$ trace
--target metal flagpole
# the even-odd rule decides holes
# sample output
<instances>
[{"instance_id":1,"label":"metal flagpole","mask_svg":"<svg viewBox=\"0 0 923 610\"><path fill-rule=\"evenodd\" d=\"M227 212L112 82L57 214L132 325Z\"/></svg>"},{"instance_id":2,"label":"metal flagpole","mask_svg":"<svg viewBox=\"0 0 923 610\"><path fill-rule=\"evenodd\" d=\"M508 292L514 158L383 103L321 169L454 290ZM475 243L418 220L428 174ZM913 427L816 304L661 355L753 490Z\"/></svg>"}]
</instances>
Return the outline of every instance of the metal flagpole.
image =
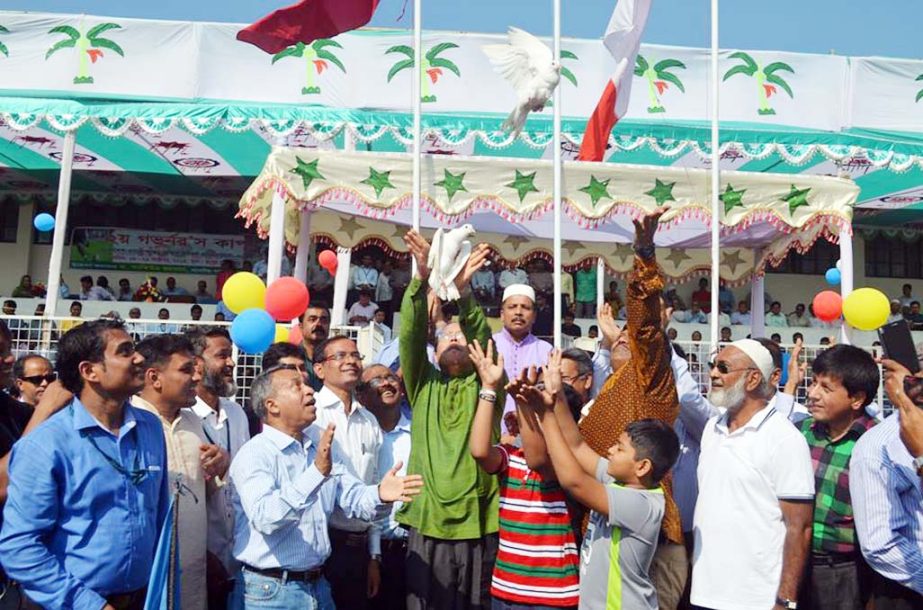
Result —
<instances>
[{"instance_id":1,"label":"metal flagpole","mask_svg":"<svg viewBox=\"0 0 923 610\"><path fill-rule=\"evenodd\" d=\"M719 25L718 0L711 0L711 7L711 132L711 216L711 296L710 343L712 352L717 350L719 335L719 299L720 277L720 208L719 193L720 189L719 112L719 66L718 62L719 44Z\"/></svg>"},{"instance_id":2,"label":"metal flagpole","mask_svg":"<svg viewBox=\"0 0 923 610\"><path fill-rule=\"evenodd\" d=\"M562 259L561 246L562 212L561 208L562 184L561 116L562 104L561 97L562 86L557 86L554 91L553 112L553 165L554 169L553 180L554 229L553 238L553 283L555 297L553 307L553 340L556 348L561 348L561 330L562 318L561 287ZM561 16L561 9L560 0L553 0L553 50L555 62L560 66L561 58L561 30L560 26Z\"/></svg>"},{"instance_id":3,"label":"metal flagpole","mask_svg":"<svg viewBox=\"0 0 923 610\"><path fill-rule=\"evenodd\" d=\"M421 113L422 109L421 92L421 80L425 75L422 70L422 15L421 10L422 0L414 0L414 69L412 81L413 113L413 130L412 207L412 226L415 231L420 231L421 168ZM416 260L412 258L412 274L416 276Z\"/></svg>"},{"instance_id":4,"label":"metal flagpole","mask_svg":"<svg viewBox=\"0 0 923 610\"><path fill-rule=\"evenodd\" d=\"M67 225L76 135L76 131L67 131L64 136L63 151L62 155L54 229L47 282L45 317L51 317L56 315L56 309L59 298L60 279L64 252L64 244Z\"/></svg>"},{"instance_id":5,"label":"metal flagpole","mask_svg":"<svg viewBox=\"0 0 923 610\"><path fill-rule=\"evenodd\" d=\"M843 229L839 234L840 261L841 281L840 288L842 298L845 300L854 289L854 270L853 247L852 236L849 230ZM845 344L851 344L851 329L848 323L844 320L842 323L840 337L841 342Z\"/></svg>"},{"instance_id":6,"label":"metal flagpole","mask_svg":"<svg viewBox=\"0 0 923 610\"><path fill-rule=\"evenodd\" d=\"M296 252L294 273L294 277L302 282L307 283L307 274L308 262L311 254L310 225L311 218L310 212L302 210L299 214L299 239Z\"/></svg>"},{"instance_id":7,"label":"metal flagpole","mask_svg":"<svg viewBox=\"0 0 923 610\"><path fill-rule=\"evenodd\" d=\"M281 265L285 247L285 228L286 202L284 192L281 187L277 187L274 193L271 206L270 227L268 243L267 266L267 274L266 281L267 285L273 283L281 275Z\"/></svg>"}]
</instances>

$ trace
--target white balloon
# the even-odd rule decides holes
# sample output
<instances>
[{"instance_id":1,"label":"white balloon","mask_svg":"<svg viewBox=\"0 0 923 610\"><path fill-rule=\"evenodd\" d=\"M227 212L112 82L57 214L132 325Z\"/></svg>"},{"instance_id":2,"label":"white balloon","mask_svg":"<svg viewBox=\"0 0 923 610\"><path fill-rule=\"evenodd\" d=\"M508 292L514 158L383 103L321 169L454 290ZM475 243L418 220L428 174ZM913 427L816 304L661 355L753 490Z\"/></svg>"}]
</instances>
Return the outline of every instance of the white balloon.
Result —
<instances>
[{"instance_id":1,"label":"white balloon","mask_svg":"<svg viewBox=\"0 0 923 610\"><path fill-rule=\"evenodd\" d=\"M841 260L838 259L835 266L838 270L842 271L841 264Z\"/></svg>"}]
</instances>

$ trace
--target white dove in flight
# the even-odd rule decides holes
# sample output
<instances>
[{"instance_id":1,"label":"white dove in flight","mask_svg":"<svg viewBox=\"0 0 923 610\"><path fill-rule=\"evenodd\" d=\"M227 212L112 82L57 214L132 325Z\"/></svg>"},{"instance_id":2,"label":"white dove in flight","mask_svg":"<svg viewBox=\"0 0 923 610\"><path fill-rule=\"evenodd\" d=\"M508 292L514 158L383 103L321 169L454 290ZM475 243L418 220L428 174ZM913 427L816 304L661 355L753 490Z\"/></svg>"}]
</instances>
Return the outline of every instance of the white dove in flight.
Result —
<instances>
[{"instance_id":1,"label":"white dove in flight","mask_svg":"<svg viewBox=\"0 0 923 610\"><path fill-rule=\"evenodd\" d=\"M432 289L439 298L444 301L449 301L458 299L460 295L454 281L458 274L463 270L472 250L472 245L468 238L472 237L476 232L471 224L466 224L455 229L445 231L441 228L436 231L431 246L428 261L428 265L430 269L429 284Z\"/></svg>"},{"instance_id":2,"label":"white dove in flight","mask_svg":"<svg viewBox=\"0 0 923 610\"><path fill-rule=\"evenodd\" d=\"M482 47L497 72L510 81L517 95L517 105L503 124L504 129L512 131L514 136L518 136L525 124L529 111L542 111L559 83L561 66L554 59L552 50L535 36L519 28L510 27L508 34L508 44L498 44L486 45Z\"/></svg>"}]
</instances>

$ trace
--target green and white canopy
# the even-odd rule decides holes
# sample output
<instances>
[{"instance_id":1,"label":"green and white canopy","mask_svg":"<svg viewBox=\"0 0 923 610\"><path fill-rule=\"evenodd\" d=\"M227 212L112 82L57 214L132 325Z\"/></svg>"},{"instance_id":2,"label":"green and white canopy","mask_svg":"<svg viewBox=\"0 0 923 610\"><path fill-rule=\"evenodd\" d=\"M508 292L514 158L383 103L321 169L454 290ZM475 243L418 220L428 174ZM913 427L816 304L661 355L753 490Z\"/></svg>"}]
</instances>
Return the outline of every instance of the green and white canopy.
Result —
<instances>
[{"instance_id":1,"label":"green and white canopy","mask_svg":"<svg viewBox=\"0 0 923 610\"><path fill-rule=\"evenodd\" d=\"M0 196L53 198L64 131L77 131L74 195L120 202L205 203L219 207L235 204L252 179L259 174L273 145L405 153L412 141L409 90L414 72L408 31L363 30L269 56L234 38L241 25L138 20L72 15L0 12L0 167ZM923 61L729 50L721 53L722 169L787 175L796 185L802 176L849 175L859 188L857 217L863 225L888 226L918 224L923 206ZM479 47L498 40L497 36L430 31L424 35L424 65L420 67L427 152L448 155L526 159L550 158L551 112L534 115L520 139L513 140L499 128L514 99L510 88L492 69ZM611 138L610 162L685 170L707 167L710 153L707 97L708 53L702 49L646 45L641 50L629 112ZM562 103L565 156L573 157L586 121L614 65L599 40L565 40Z\"/></svg>"}]
</instances>

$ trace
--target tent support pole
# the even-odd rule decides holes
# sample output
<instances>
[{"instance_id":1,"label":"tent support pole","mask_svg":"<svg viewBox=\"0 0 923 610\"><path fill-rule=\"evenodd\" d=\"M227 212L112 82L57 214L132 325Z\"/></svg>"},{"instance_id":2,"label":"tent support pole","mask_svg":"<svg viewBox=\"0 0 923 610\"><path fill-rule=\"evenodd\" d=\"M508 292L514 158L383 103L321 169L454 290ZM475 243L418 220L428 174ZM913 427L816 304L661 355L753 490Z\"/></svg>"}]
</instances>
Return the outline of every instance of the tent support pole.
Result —
<instances>
[{"instance_id":1,"label":"tent support pole","mask_svg":"<svg viewBox=\"0 0 923 610\"><path fill-rule=\"evenodd\" d=\"M55 315L59 298L60 279L64 253L64 242L67 229L70 193L76 137L76 131L67 131L64 136L63 151L61 162L61 171L59 180L53 239L48 271L45 313L45 317L51 317Z\"/></svg>"},{"instance_id":2,"label":"tent support pole","mask_svg":"<svg viewBox=\"0 0 923 610\"><path fill-rule=\"evenodd\" d=\"M562 160L561 137L561 109L562 101L561 90L560 86L554 90L553 115L553 231L553 282L554 292L553 315L553 343L556 348L560 348L562 343L561 329L562 319L561 288L562 258L561 248L562 242ZM561 0L553 0L553 51L555 60L560 66L561 40Z\"/></svg>"},{"instance_id":3,"label":"tent support pole","mask_svg":"<svg viewBox=\"0 0 923 610\"><path fill-rule=\"evenodd\" d=\"M307 266L311 248L310 229L310 223L311 217L308 211L302 210L299 215L300 220L299 231L299 239L296 253L294 273L294 277L302 282L307 283Z\"/></svg>"},{"instance_id":4,"label":"tent support pole","mask_svg":"<svg viewBox=\"0 0 923 610\"><path fill-rule=\"evenodd\" d=\"M334 277L334 289L333 302L331 310L331 329L343 325L346 306L347 294L351 263L351 255L352 251L350 248L338 247L336 251L337 253L338 265L336 273Z\"/></svg>"},{"instance_id":5,"label":"tent support pole","mask_svg":"<svg viewBox=\"0 0 923 610\"><path fill-rule=\"evenodd\" d=\"M711 0L711 64L710 68L711 81L710 85L711 135L711 289L710 346L713 353L717 350L719 337L719 298L720 276L720 232L721 220L719 200L720 182L719 86L719 65L718 61L719 49L719 23L718 0Z\"/></svg>"},{"instance_id":6,"label":"tent support pole","mask_svg":"<svg viewBox=\"0 0 923 610\"><path fill-rule=\"evenodd\" d=\"M411 91L413 106L412 193L412 226L415 231L420 231L421 175L421 117L422 111L421 88L421 79L426 76L422 70L422 0L414 0L414 67ZM412 274L416 277L417 269L416 259L412 259Z\"/></svg>"},{"instance_id":7,"label":"tent support pole","mask_svg":"<svg viewBox=\"0 0 923 610\"><path fill-rule=\"evenodd\" d=\"M760 338L765 336L765 276L761 274L757 274L756 266L759 262L762 255L762 251L758 249L753 251L755 264L753 274L751 277L751 294L750 301L751 323L751 336L754 338Z\"/></svg>"},{"instance_id":8,"label":"tent support pole","mask_svg":"<svg viewBox=\"0 0 923 610\"><path fill-rule=\"evenodd\" d=\"M597 268L596 297L597 316L602 308L605 301L605 275L606 269L604 260L602 257L598 257L596 262ZM615 311L613 312L613 317L617 318L619 312Z\"/></svg>"},{"instance_id":9,"label":"tent support pole","mask_svg":"<svg viewBox=\"0 0 923 610\"><path fill-rule=\"evenodd\" d=\"M267 276L266 281L267 285L271 284L280 277L282 259L285 246L285 214L286 200L281 188L277 188L274 192L271 207L270 225L267 262Z\"/></svg>"},{"instance_id":10,"label":"tent support pole","mask_svg":"<svg viewBox=\"0 0 923 610\"><path fill-rule=\"evenodd\" d=\"M854 273L853 242L851 233L848 229L840 230L839 236L841 283L840 288L842 298L845 300L853 290L854 284ZM840 341L845 344L851 344L851 327L843 320L841 328L841 333Z\"/></svg>"}]
</instances>

